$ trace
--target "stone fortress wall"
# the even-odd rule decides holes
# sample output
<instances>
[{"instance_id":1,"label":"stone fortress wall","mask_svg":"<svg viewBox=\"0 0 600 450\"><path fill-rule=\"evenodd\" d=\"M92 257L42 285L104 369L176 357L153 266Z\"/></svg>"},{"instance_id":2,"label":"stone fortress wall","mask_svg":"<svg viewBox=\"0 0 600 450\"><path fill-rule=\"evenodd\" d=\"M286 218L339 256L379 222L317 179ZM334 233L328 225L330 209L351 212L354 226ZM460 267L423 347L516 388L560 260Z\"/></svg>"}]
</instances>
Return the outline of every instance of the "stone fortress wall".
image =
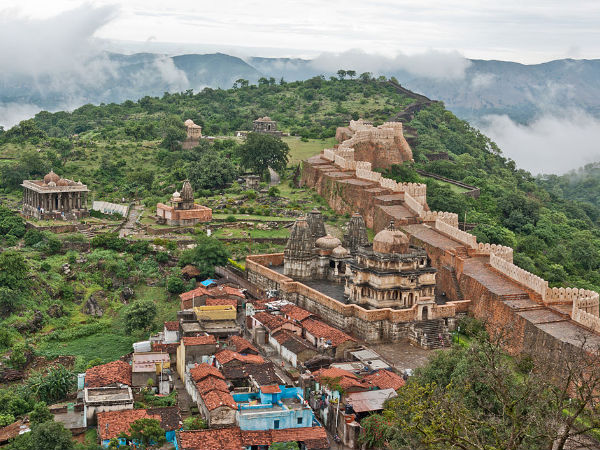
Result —
<instances>
[{"instance_id":1,"label":"stone fortress wall","mask_svg":"<svg viewBox=\"0 0 600 450\"><path fill-rule=\"evenodd\" d=\"M303 166L302 183L311 187L327 199L330 206L339 213L361 212L368 226L380 231L393 218L415 243L425 246L433 256L432 260L437 262L441 280L445 280L444 291L460 293L476 303L471 310L480 317L496 317L498 324L520 323L521 331L529 330L528 336L521 336L521 349L527 339L535 339L535 344L549 344L544 334L539 332L546 327L542 319L533 319L532 313L520 312L537 310L537 316L556 324L545 332L559 340L556 345L571 341L575 334L589 330L600 334L599 293L582 289L558 288L549 289L547 281L513 265L513 248L487 243L478 243L475 236L458 229L458 217L455 213L429 211L426 200L426 185L413 183L399 183L373 171L373 161L359 161L353 146L360 140L371 139L370 148L380 148L378 139L389 141L390 131L401 132L401 126L383 125L376 130L371 124L352 120L348 128L338 129L337 139L347 138L335 149L325 149L323 153L304 162ZM565 315L572 321L571 325L564 323ZM359 139L353 138L359 133Z\"/></svg>"}]
</instances>

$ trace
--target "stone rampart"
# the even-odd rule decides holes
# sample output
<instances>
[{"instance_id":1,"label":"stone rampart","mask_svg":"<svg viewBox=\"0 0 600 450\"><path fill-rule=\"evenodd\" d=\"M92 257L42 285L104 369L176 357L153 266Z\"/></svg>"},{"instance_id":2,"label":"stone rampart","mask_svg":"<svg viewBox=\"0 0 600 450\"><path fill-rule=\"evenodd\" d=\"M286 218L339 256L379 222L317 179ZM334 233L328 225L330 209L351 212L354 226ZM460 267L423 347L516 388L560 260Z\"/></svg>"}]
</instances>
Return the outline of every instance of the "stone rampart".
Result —
<instances>
[{"instance_id":1,"label":"stone rampart","mask_svg":"<svg viewBox=\"0 0 600 450\"><path fill-rule=\"evenodd\" d=\"M441 233L471 248L477 248L477 244L475 236L468 233L460 230L442 221L438 220L435 223L435 229Z\"/></svg>"},{"instance_id":2,"label":"stone rampart","mask_svg":"<svg viewBox=\"0 0 600 450\"><path fill-rule=\"evenodd\" d=\"M335 157L335 150L333 149L324 149L323 154L323 158L328 160L330 161L334 161Z\"/></svg>"},{"instance_id":3,"label":"stone rampart","mask_svg":"<svg viewBox=\"0 0 600 450\"><path fill-rule=\"evenodd\" d=\"M483 243L477 243L477 253L483 255L488 255L492 254L492 253L510 263L514 262L513 261L513 249L509 247L495 244Z\"/></svg>"},{"instance_id":4,"label":"stone rampart","mask_svg":"<svg viewBox=\"0 0 600 450\"><path fill-rule=\"evenodd\" d=\"M520 284L525 286L538 294L542 297L542 301L545 301L546 295L548 288L548 282L537 276L499 257L492 253L490 256L490 266Z\"/></svg>"},{"instance_id":5,"label":"stone rampart","mask_svg":"<svg viewBox=\"0 0 600 450\"><path fill-rule=\"evenodd\" d=\"M421 217L424 213L425 211L422 205L414 199L411 195L406 192L404 194L404 200L405 204L417 217Z\"/></svg>"},{"instance_id":6,"label":"stone rampart","mask_svg":"<svg viewBox=\"0 0 600 450\"><path fill-rule=\"evenodd\" d=\"M599 294L594 291L584 289L572 288L556 288L549 288L546 293L545 302L549 304L554 303L570 303L577 299L588 299L593 303L595 302L597 308L598 304ZM600 312L596 309L595 311L588 311L597 314Z\"/></svg>"},{"instance_id":7,"label":"stone rampart","mask_svg":"<svg viewBox=\"0 0 600 450\"><path fill-rule=\"evenodd\" d=\"M598 294L594 292L595 298L588 297L586 298L577 298L573 301L571 317L573 320L597 333L600 333L600 318L598 314Z\"/></svg>"},{"instance_id":8,"label":"stone rampart","mask_svg":"<svg viewBox=\"0 0 600 450\"><path fill-rule=\"evenodd\" d=\"M449 212L429 211L425 211L425 212L422 218L425 223L430 222L435 222L438 220L444 222L453 227L458 228L458 214Z\"/></svg>"}]
</instances>

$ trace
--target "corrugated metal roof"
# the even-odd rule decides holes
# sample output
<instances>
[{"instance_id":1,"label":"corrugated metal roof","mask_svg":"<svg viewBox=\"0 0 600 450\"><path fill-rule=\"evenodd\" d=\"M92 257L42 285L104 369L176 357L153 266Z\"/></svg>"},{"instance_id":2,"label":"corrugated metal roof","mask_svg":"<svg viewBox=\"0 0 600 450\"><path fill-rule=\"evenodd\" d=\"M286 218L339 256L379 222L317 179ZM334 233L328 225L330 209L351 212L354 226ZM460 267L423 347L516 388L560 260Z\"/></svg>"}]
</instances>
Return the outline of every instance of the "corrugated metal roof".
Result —
<instances>
[{"instance_id":1,"label":"corrugated metal roof","mask_svg":"<svg viewBox=\"0 0 600 450\"><path fill-rule=\"evenodd\" d=\"M347 394L347 402L352 405L353 410L357 413L382 410L384 402L390 398L396 397L398 395L394 389L390 388L389 389L377 390Z\"/></svg>"}]
</instances>

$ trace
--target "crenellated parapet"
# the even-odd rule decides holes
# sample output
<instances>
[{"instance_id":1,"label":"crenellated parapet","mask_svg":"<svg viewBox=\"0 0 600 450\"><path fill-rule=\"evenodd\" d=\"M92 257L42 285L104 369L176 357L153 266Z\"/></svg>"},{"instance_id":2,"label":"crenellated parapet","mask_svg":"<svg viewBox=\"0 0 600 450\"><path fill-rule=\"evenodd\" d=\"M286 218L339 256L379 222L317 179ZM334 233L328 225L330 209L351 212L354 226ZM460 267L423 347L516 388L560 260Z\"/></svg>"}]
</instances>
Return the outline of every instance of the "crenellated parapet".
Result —
<instances>
[{"instance_id":1,"label":"crenellated parapet","mask_svg":"<svg viewBox=\"0 0 600 450\"><path fill-rule=\"evenodd\" d=\"M496 256L501 258L511 263L513 262L513 249L510 247L495 244L483 243L478 243L477 248L477 253L485 255L495 254Z\"/></svg>"},{"instance_id":2,"label":"crenellated parapet","mask_svg":"<svg viewBox=\"0 0 600 450\"><path fill-rule=\"evenodd\" d=\"M477 249L477 244L476 237L473 235L459 229L439 220L435 222L434 228L443 234L463 244L472 249Z\"/></svg>"},{"instance_id":3,"label":"crenellated parapet","mask_svg":"<svg viewBox=\"0 0 600 450\"><path fill-rule=\"evenodd\" d=\"M490 256L490 265L496 270L520 284L527 287L541 296L543 302L545 302L548 289L548 282L541 278L492 253Z\"/></svg>"},{"instance_id":4,"label":"crenellated parapet","mask_svg":"<svg viewBox=\"0 0 600 450\"><path fill-rule=\"evenodd\" d=\"M458 228L458 214L449 212L431 211L427 211L423 214L422 218L425 223L431 222L435 222L438 220L444 222L453 227Z\"/></svg>"}]
</instances>

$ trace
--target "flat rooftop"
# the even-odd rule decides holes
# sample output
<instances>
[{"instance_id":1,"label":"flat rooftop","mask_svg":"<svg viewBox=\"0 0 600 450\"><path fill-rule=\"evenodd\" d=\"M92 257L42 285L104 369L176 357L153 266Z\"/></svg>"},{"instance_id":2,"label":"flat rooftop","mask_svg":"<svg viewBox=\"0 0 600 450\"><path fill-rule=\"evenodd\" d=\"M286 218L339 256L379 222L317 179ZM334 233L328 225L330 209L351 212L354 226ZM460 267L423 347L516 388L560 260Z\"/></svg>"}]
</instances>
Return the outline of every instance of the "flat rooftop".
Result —
<instances>
[{"instance_id":1,"label":"flat rooftop","mask_svg":"<svg viewBox=\"0 0 600 450\"><path fill-rule=\"evenodd\" d=\"M116 402L133 400L133 396L130 387L126 387L124 388L85 388L85 394L86 402Z\"/></svg>"}]
</instances>

